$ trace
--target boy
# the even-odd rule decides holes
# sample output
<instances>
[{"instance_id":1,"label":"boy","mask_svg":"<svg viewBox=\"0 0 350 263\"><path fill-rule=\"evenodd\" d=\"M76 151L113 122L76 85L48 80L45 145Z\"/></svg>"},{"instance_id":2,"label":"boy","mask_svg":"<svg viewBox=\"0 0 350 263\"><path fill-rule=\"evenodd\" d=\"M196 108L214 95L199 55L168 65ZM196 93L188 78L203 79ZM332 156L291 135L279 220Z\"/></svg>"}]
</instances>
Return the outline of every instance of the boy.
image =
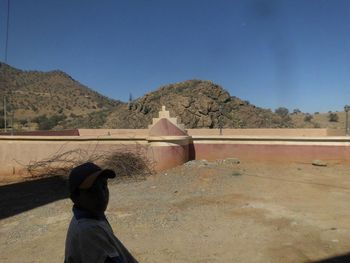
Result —
<instances>
[{"instance_id":1,"label":"boy","mask_svg":"<svg viewBox=\"0 0 350 263\"><path fill-rule=\"evenodd\" d=\"M76 167L70 172L69 179L69 185L70 197L73 202L73 216L67 234L65 252L65 263L138 263L114 234L112 229L104 214L108 204L109 198L109 191L107 185L108 178L115 178L116 175L113 170L107 169L103 170L95 164L88 162Z\"/></svg>"}]
</instances>

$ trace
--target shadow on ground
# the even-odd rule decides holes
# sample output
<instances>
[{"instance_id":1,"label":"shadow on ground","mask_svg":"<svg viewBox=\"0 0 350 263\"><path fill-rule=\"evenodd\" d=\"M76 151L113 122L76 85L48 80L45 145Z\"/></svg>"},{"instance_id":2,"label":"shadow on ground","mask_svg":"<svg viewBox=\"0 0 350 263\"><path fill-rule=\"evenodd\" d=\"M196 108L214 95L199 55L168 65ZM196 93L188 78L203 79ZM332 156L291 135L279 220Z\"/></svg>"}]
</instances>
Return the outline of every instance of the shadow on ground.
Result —
<instances>
[{"instance_id":1,"label":"shadow on ground","mask_svg":"<svg viewBox=\"0 0 350 263\"><path fill-rule=\"evenodd\" d=\"M0 186L0 219L4 219L37 207L68 197L67 185L66 180L61 177L51 177L49 178L44 178L36 180L17 183L8 185Z\"/></svg>"},{"instance_id":2,"label":"shadow on ground","mask_svg":"<svg viewBox=\"0 0 350 263\"><path fill-rule=\"evenodd\" d=\"M346 254L330 258L312 262L313 263L349 263L350 261L350 253Z\"/></svg>"}]
</instances>

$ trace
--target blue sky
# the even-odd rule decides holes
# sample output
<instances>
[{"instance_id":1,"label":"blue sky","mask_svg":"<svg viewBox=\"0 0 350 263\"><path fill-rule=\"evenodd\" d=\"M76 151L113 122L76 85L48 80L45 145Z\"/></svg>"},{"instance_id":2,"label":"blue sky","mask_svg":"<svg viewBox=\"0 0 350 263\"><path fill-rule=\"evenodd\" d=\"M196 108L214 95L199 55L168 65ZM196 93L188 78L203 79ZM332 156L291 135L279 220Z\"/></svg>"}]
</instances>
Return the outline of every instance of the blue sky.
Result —
<instances>
[{"instance_id":1,"label":"blue sky","mask_svg":"<svg viewBox=\"0 0 350 263\"><path fill-rule=\"evenodd\" d=\"M290 109L298 108L306 112L341 110L345 104L350 104L350 0L244 0L240 1L212 0L100 0L10 0L11 6L8 57L7 63L20 69L47 71L57 69L64 71L80 82L109 97L127 101L130 93L136 98L165 84L192 79L210 80L224 87L233 96L239 97L261 107L274 109L282 105ZM5 35L7 0L0 0L0 60L5 61Z\"/></svg>"}]
</instances>

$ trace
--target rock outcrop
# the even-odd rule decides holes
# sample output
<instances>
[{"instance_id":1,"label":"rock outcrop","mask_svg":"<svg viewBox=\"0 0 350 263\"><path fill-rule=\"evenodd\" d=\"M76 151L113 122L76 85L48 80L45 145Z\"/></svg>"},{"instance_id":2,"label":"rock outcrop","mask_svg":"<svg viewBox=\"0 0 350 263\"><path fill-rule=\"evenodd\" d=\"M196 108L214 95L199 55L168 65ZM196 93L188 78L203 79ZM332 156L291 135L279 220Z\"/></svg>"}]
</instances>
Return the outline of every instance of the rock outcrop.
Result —
<instances>
[{"instance_id":1,"label":"rock outcrop","mask_svg":"<svg viewBox=\"0 0 350 263\"><path fill-rule=\"evenodd\" d=\"M210 81L193 80L183 82L169 85L162 87L155 91L147 94L131 102L127 105L120 105L116 107L108 117L104 126L110 128L145 128L152 122L152 118L156 117L161 105L165 105L167 109L173 117L178 117L180 122L184 124L186 128L219 128L220 126L224 128L246 128L279 127L292 127L292 123L286 121L279 116L275 114L270 110L259 108L251 104L236 97L232 97L226 90Z\"/></svg>"}]
</instances>

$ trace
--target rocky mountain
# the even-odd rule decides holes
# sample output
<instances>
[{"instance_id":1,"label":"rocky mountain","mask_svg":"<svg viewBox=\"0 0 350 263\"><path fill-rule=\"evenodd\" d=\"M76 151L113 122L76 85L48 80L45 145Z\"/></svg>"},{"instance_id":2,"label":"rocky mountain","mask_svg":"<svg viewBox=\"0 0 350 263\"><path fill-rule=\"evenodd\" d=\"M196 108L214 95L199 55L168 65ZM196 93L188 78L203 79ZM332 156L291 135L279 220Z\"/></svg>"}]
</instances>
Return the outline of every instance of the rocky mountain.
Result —
<instances>
[{"instance_id":1,"label":"rocky mountain","mask_svg":"<svg viewBox=\"0 0 350 263\"><path fill-rule=\"evenodd\" d=\"M293 127L325 127L329 124L339 125L335 122L328 122L327 117L323 123L318 120L316 114L310 122L302 113L291 114L284 108L280 111L273 112L268 109L259 108L241 99L231 95L222 87L210 81L192 80L166 85L141 97L127 103L108 98L83 85L62 71L41 72L37 71L25 71L14 68L4 63L0 63L0 129L3 125L3 97L7 98L8 126L12 124L17 130L37 130L83 128L147 128L152 122L152 118L156 117L163 104L174 118L176 115L186 128L270 128Z\"/></svg>"},{"instance_id":2,"label":"rocky mountain","mask_svg":"<svg viewBox=\"0 0 350 263\"><path fill-rule=\"evenodd\" d=\"M6 97L7 111L10 126L10 119L14 120L14 126L21 128L35 129L40 128L52 128L58 125L62 122L66 123L70 123L77 118L85 118L92 114L107 111L114 107L118 106L122 102L110 99L83 85L65 73L57 70L48 72L32 71L23 71L12 67L0 62L0 119L3 114L3 98ZM30 125L41 122L46 122L47 126ZM2 118L0 122L3 126ZM62 125L61 128L66 128Z\"/></svg>"},{"instance_id":3,"label":"rocky mountain","mask_svg":"<svg viewBox=\"0 0 350 263\"><path fill-rule=\"evenodd\" d=\"M221 126L225 128L245 128L278 127L293 127L293 124L288 116L282 116L274 113L270 110L260 108L253 105L236 97L231 96L226 90L210 81L194 80L190 80L179 83L167 85L145 95L127 104L119 104L107 117L106 123L102 126L108 128L145 128L152 122L152 118L157 116L162 105L165 105L170 112L172 116L177 116L182 124L187 128L218 128Z\"/></svg>"}]
</instances>

